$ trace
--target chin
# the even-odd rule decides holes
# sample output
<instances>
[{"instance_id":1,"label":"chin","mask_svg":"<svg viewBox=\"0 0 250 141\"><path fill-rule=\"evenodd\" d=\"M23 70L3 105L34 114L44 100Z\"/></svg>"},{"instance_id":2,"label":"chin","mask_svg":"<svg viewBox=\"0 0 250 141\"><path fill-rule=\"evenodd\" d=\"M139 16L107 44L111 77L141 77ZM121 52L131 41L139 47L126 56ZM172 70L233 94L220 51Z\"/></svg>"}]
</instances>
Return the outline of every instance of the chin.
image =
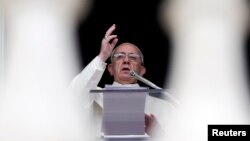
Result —
<instances>
[{"instance_id":1,"label":"chin","mask_svg":"<svg viewBox=\"0 0 250 141\"><path fill-rule=\"evenodd\" d=\"M120 80L123 84L132 84L136 83L136 81L130 77L131 78L124 78Z\"/></svg>"}]
</instances>

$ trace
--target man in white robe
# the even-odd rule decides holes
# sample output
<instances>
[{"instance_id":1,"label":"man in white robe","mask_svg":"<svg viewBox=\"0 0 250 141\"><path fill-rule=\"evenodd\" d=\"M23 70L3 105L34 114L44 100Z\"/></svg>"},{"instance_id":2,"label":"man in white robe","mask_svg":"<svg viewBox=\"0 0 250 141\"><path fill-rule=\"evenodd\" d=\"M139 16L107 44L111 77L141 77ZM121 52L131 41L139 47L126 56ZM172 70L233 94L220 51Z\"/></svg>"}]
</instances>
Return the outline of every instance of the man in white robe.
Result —
<instances>
[{"instance_id":1,"label":"man in white robe","mask_svg":"<svg viewBox=\"0 0 250 141\"><path fill-rule=\"evenodd\" d=\"M141 52L138 47L130 43L123 43L114 49L118 41L117 35L112 35L112 34L116 27L115 25L112 25L107 31L102 41L99 55L94 58L83 70L80 74L76 76L74 80L72 81L71 88L75 94L80 96L83 101L85 107L91 107L92 113L93 125L97 135L100 135L101 131L102 115L103 101L103 97L101 93L95 94L91 94L88 92L92 89L97 89L97 86L106 68L106 66L111 75L114 79L113 85L119 85L131 87L139 87L136 79L132 78L129 73L132 69L140 75L143 76L147 69L143 65L143 56ZM173 107L173 105L167 101L147 95L146 97L145 118L145 132L150 136L154 134L164 133L164 128L157 130L152 127L156 127L159 129L160 125L163 127L167 125L166 124L166 117L169 116L163 113L167 110L162 111L165 108ZM106 61L111 56L111 63L107 66Z\"/></svg>"}]
</instances>

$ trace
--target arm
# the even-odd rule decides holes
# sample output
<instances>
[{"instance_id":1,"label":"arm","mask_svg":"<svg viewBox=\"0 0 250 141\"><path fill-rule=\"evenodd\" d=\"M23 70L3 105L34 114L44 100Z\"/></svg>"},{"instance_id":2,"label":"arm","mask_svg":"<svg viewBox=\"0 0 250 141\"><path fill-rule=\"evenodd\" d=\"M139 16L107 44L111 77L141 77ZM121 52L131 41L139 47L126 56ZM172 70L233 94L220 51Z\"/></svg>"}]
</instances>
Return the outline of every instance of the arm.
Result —
<instances>
[{"instance_id":1,"label":"arm","mask_svg":"<svg viewBox=\"0 0 250 141\"><path fill-rule=\"evenodd\" d=\"M92 103L94 99L89 95L89 90L94 89L96 88L104 72L106 67L106 63L105 62L110 56L112 51L116 44L118 40L116 35L112 35L112 34L116 27L114 26L116 25L112 25L107 31L104 38L103 38L99 55L92 60L82 71L82 72L75 77L71 83L70 89L71 89L74 94L78 95L80 99L84 100L84 103L88 105L88 104Z\"/></svg>"}]
</instances>

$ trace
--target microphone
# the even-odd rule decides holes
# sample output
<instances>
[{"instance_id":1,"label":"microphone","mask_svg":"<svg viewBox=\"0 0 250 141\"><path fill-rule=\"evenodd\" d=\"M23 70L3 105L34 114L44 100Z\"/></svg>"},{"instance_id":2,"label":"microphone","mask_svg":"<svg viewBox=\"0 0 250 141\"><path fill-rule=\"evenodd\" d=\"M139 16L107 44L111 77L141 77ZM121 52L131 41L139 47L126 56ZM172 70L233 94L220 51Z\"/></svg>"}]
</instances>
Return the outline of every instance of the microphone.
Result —
<instances>
[{"instance_id":1,"label":"microphone","mask_svg":"<svg viewBox=\"0 0 250 141\"><path fill-rule=\"evenodd\" d=\"M165 91L166 92L160 92L152 93L148 94L151 95L151 96L159 98L164 100L168 100L172 101L175 106L176 106L180 105L178 100L170 94L169 93ZM133 70L132 69L129 73L131 76L132 77L144 83L153 88L157 90L163 90L163 89L157 86L153 83L139 75Z\"/></svg>"},{"instance_id":2,"label":"microphone","mask_svg":"<svg viewBox=\"0 0 250 141\"><path fill-rule=\"evenodd\" d=\"M139 75L133 70L131 70L129 74L134 78L144 83L153 88L158 89L163 89L157 86L153 83Z\"/></svg>"}]
</instances>

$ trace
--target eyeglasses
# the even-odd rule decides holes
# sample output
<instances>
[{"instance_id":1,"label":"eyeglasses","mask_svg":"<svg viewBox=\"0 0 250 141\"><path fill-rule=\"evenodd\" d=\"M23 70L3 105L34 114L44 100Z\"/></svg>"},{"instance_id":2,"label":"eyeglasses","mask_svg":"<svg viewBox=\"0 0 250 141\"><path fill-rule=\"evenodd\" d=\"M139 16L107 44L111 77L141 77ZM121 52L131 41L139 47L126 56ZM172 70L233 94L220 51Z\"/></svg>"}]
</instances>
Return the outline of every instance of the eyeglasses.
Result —
<instances>
[{"instance_id":1,"label":"eyeglasses","mask_svg":"<svg viewBox=\"0 0 250 141\"><path fill-rule=\"evenodd\" d=\"M118 60L122 60L126 58L127 55L128 57L128 59L132 61L139 61L140 59L140 55L135 53L127 53L127 54L124 52L118 52L120 53L116 53L113 55L113 59L117 61Z\"/></svg>"}]
</instances>

